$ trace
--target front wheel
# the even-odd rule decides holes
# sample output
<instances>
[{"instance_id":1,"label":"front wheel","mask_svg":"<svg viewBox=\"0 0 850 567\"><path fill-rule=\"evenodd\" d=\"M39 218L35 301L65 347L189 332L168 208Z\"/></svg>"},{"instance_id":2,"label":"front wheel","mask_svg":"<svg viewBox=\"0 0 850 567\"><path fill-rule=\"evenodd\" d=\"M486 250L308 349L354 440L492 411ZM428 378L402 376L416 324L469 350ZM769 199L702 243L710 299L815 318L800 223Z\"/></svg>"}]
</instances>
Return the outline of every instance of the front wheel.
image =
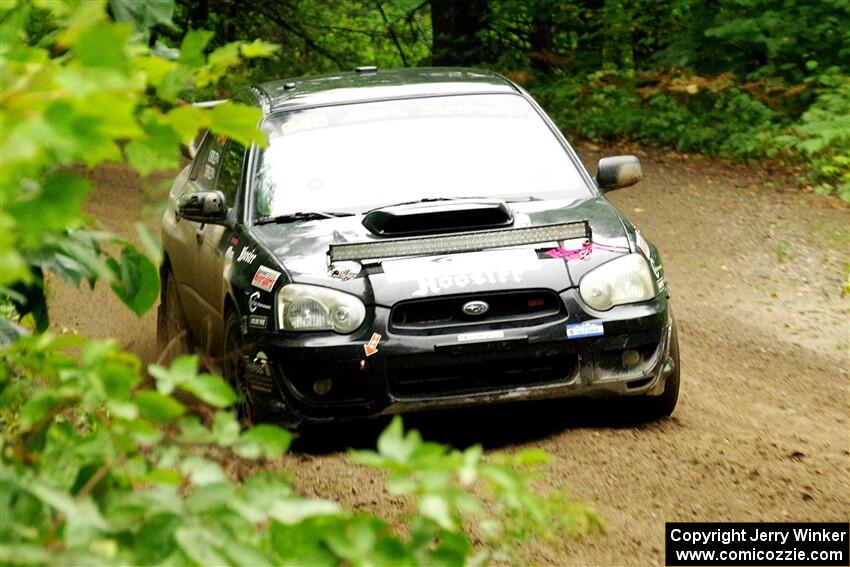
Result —
<instances>
[{"instance_id":1,"label":"front wheel","mask_svg":"<svg viewBox=\"0 0 850 567\"><path fill-rule=\"evenodd\" d=\"M292 430L300 429L301 424L300 420L285 409L284 404L270 405L271 399L258 399L256 394L250 386L244 362L244 356L257 352L244 342L241 330L241 319L235 311L230 311L226 318L224 332L225 339L223 353L224 357L223 370L224 376L236 393L239 399L236 406L237 414L243 425L247 427L260 422L273 422Z\"/></svg>"},{"instance_id":2,"label":"front wheel","mask_svg":"<svg viewBox=\"0 0 850 567\"><path fill-rule=\"evenodd\" d=\"M256 422L255 405L252 392L246 380L243 357L246 353L242 338L240 318L235 311L231 311L227 316L225 323L225 332L223 371L224 377L235 391L238 397L236 408L238 417L244 425L249 426Z\"/></svg>"}]
</instances>

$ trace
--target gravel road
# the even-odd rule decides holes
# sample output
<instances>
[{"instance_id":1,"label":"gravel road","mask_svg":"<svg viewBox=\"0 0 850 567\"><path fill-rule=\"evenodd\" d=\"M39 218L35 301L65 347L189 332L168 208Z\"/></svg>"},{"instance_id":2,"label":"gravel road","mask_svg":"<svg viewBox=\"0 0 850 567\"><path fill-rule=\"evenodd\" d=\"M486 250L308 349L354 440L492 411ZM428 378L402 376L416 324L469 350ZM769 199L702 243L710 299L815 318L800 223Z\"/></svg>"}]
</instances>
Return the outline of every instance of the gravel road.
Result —
<instances>
[{"instance_id":1,"label":"gravel road","mask_svg":"<svg viewBox=\"0 0 850 567\"><path fill-rule=\"evenodd\" d=\"M526 549L528 560L541 564L642 565L662 563L664 521L847 521L850 516L850 391L848 387L848 327L850 300L840 295L850 244L850 214L830 200L800 193L784 173L690 156L629 147L607 148L605 153L635 152L643 162L645 179L640 185L611 194L611 198L661 250L679 326L683 368L680 404L671 419L638 425L622 418L616 405L577 401L414 416L407 421L429 438L461 447L477 442L492 450L514 451L526 447L539 447L555 457L541 482L541 489L568 489L575 498L592 503L607 522L607 534ZM275 466L293 467L295 487L303 493L337 499L349 506L398 517L403 503L386 494L380 475L351 463L343 447L372 445L379 423L322 432L323 440L301 446ZM154 313L137 319L101 285L93 292L55 283L51 294L53 325L97 337L113 337L148 363L156 358ZM96 187L87 211L103 226L132 238L134 221L157 222L149 185L121 166L104 166L90 173ZM602 149L587 145L580 150L588 164L594 164ZM232 474L243 474L245 464L233 463Z\"/></svg>"}]
</instances>

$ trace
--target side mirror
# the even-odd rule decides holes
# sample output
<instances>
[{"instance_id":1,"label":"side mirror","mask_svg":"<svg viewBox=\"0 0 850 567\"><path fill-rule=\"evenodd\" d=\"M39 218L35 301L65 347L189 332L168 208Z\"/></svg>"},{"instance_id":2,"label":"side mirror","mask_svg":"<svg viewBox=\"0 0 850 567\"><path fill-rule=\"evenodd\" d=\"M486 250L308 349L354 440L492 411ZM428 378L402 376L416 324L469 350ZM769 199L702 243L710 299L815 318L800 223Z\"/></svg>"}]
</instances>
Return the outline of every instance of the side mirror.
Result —
<instances>
[{"instance_id":1,"label":"side mirror","mask_svg":"<svg viewBox=\"0 0 850 567\"><path fill-rule=\"evenodd\" d=\"M596 179L599 188L604 192L633 185L642 180L642 170L638 157L631 155L608 157L599 160L597 168Z\"/></svg>"},{"instance_id":2,"label":"side mirror","mask_svg":"<svg viewBox=\"0 0 850 567\"><path fill-rule=\"evenodd\" d=\"M183 194L180 198L178 204L177 210L179 217L192 221L209 224L223 224L227 218L228 210L223 193L219 191L201 191Z\"/></svg>"}]
</instances>

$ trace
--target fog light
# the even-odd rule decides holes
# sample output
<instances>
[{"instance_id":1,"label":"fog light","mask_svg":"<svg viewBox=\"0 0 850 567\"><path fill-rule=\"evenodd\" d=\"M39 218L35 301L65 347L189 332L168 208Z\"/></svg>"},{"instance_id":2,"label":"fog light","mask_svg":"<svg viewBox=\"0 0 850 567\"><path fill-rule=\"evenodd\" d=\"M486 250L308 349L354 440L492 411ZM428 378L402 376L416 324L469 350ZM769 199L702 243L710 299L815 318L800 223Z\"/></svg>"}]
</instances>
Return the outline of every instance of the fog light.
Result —
<instances>
[{"instance_id":1,"label":"fog light","mask_svg":"<svg viewBox=\"0 0 850 567\"><path fill-rule=\"evenodd\" d=\"M328 379L322 379L314 381L313 388L314 392L318 395L323 396L329 393L332 388L332 380Z\"/></svg>"},{"instance_id":2,"label":"fog light","mask_svg":"<svg viewBox=\"0 0 850 567\"><path fill-rule=\"evenodd\" d=\"M639 352L635 350L625 350L622 354L621 360L624 366L629 367L633 367L638 365L641 361L641 356Z\"/></svg>"}]
</instances>

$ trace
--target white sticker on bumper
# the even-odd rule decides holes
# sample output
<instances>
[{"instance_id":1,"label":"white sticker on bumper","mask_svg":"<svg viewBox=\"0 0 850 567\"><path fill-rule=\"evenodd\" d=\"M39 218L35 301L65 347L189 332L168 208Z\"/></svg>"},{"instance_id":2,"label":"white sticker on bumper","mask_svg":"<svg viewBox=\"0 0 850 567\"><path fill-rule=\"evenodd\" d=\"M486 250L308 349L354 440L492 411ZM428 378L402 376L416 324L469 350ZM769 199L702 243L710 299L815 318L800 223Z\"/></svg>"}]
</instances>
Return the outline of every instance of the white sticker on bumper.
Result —
<instances>
[{"instance_id":1,"label":"white sticker on bumper","mask_svg":"<svg viewBox=\"0 0 850 567\"><path fill-rule=\"evenodd\" d=\"M492 340L504 338L504 332L500 330L498 331L488 331L459 334L456 339L460 342Z\"/></svg>"},{"instance_id":2,"label":"white sticker on bumper","mask_svg":"<svg viewBox=\"0 0 850 567\"><path fill-rule=\"evenodd\" d=\"M568 324L566 327L567 338L570 339L598 336L604 335L604 329L603 322L599 320L589 320L581 323L573 324Z\"/></svg>"}]
</instances>

